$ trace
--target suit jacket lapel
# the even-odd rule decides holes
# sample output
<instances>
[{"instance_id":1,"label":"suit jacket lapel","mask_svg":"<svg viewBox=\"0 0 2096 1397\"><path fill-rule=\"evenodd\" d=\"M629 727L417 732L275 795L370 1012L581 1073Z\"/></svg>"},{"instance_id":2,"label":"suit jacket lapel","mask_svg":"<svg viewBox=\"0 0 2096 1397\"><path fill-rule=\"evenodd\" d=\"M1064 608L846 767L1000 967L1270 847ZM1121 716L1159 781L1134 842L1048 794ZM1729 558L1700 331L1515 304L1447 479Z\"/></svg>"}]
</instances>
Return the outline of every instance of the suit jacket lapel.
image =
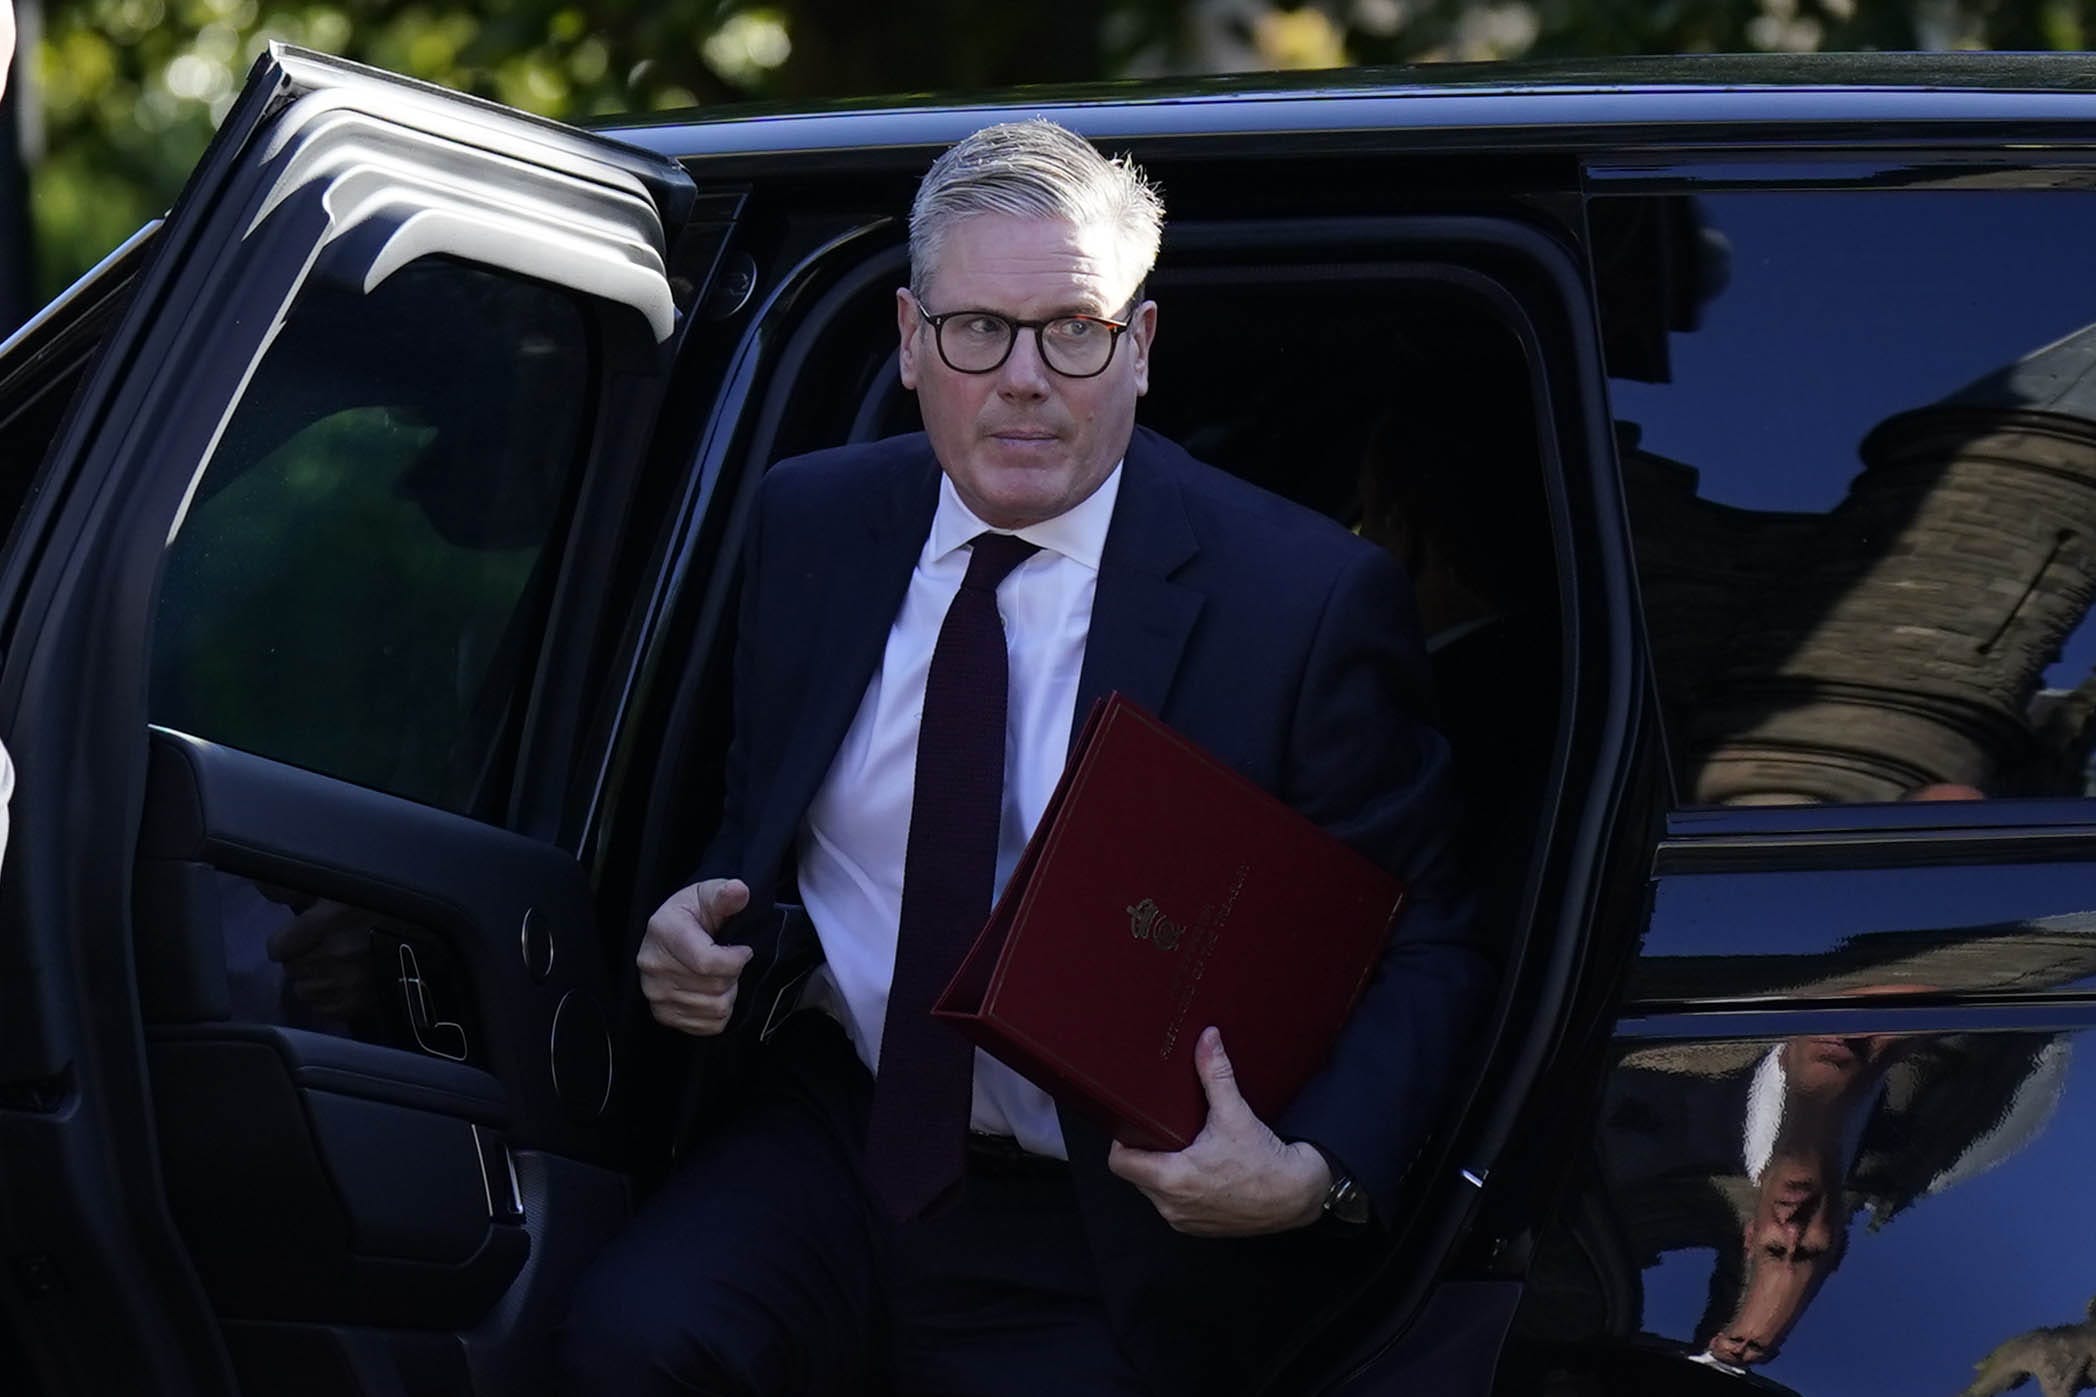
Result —
<instances>
[{"instance_id":1,"label":"suit jacket lapel","mask_svg":"<svg viewBox=\"0 0 2096 1397\"><path fill-rule=\"evenodd\" d=\"M1188 520L1171 458L1176 448L1139 428L1126 451L1120 488L1104 548L1072 726L1073 742L1094 702L1115 689L1153 713L1163 713L1185 644L1205 599L1198 590L1171 580L1172 575L1198 552L1198 541Z\"/></svg>"},{"instance_id":2,"label":"suit jacket lapel","mask_svg":"<svg viewBox=\"0 0 2096 1397\"><path fill-rule=\"evenodd\" d=\"M882 504L842 529L835 554L822 562L832 575L822 615L802 619L813 632L807 667L808 688L770 790L765 793L764 835L766 851L775 843L781 860L787 856L797 827L836 754L881 659L892 624L900 608L937 504L939 472L928 448L921 459L898 471Z\"/></svg>"}]
</instances>

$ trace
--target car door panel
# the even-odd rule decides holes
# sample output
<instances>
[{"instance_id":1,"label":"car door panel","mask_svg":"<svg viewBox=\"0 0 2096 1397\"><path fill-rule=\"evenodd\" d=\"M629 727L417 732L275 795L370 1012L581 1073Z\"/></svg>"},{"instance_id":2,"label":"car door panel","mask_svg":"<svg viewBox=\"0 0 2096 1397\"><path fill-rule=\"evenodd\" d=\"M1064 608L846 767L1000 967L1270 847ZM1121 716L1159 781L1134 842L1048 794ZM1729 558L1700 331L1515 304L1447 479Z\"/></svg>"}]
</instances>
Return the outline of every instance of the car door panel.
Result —
<instances>
[{"instance_id":1,"label":"car door panel","mask_svg":"<svg viewBox=\"0 0 2096 1397\"><path fill-rule=\"evenodd\" d=\"M0 574L0 717L22 772L0 901L0 1252L14 1259L0 1301L46 1392L543 1391L551 1323L572 1272L624 1213L624 1185L600 1139L612 1068L589 877L568 850L490 824L508 805L506 756L525 746L550 595L574 612L602 583L570 566L564 531L574 517L619 517L598 495L627 488L680 316L664 261L694 191L674 163L440 91L281 46L268 52L164 227L51 450L49 484L28 505ZM213 657L240 622L197 632L194 616L232 596L190 556L329 524L338 550L382 509L400 510L458 561L452 575L384 554L321 564L318 578L404 578L403 622L499 564L499 604L421 659L472 741L437 780L415 783L416 752L350 751L326 739L355 709L286 708L276 692L241 693L277 652L267 637L228 670ZM503 398L462 419L443 416L475 386L473 362L422 363L500 284L567 307L590 380L572 382L573 430L550 446L497 431ZM338 673L419 732L428 686L408 662L381 650L341 661ZM388 303L405 357L359 374L325 359L364 301ZM327 495L294 525L254 526L316 470L354 469L375 483ZM464 468L534 450L565 472L496 498ZM168 689L159 602L171 556L185 568L179 679L196 693ZM265 571L235 580L281 618L321 593L276 586ZM233 710L282 742L214 743L214 714ZM171 693L184 698L184 731L148 727ZM311 624L302 630L331 664L345 637ZM570 371L527 335L514 351ZM179 550L203 510L219 531ZM407 443L388 464L365 449L387 438ZM433 274L465 289L423 302Z\"/></svg>"},{"instance_id":2,"label":"car door panel","mask_svg":"<svg viewBox=\"0 0 2096 1397\"><path fill-rule=\"evenodd\" d=\"M587 943L587 886L573 858L502 830L195 739L156 730L136 882L135 920L144 1012L169 1199L216 1309L229 1317L457 1328L482 1320L523 1264L529 1244L509 1153L513 1145L588 1156L609 1083L598 960ZM545 949L528 957L525 923L543 929Z\"/></svg>"},{"instance_id":3,"label":"car door panel","mask_svg":"<svg viewBox=\"0 0 2096 1397\"><path fill-rule=\"evenodd\" d=\"M288 1068L278 1045L232 1032L155 1032L148 1050L164 1138L163 1167L171 1207L216 1311L227 1319L314 1321L413 1329L460 1329L482 1321L519 1273L530 1242L507 1190L490 1205L490 1185L508 1175L502 1136L454 1112L379 1100L387 1082L355 1094L334 1090Z\"/></svg>"},{"instance_id":4,"label":"car door panel","mask_svg":"<svg viewBox=\"0 0 2096 1397\"><path fill-rule=\"evenodd\" d=\"M584 1032L582 1003L602 1000L601 962L588 938L592 920L586 876L570 854L485 824L197 739L156 729L139 864L141 885L162 879L161 862L241 876L285 893L289 904L265 904L289 917L302 898L329 899L369 918L375 953L368 1011L354 1017L417 1072L452 1055L416 1041L416 1024L470 1023L462 1055L505 1084L520 1144L586 1157L597 1147L594 1124L602 1109L610 1063L599 1048L595 1076L584 1076L590 1055L569 1036ZM171 900L164 918L142 901L138 913L141 964L163 957L186 968L177 975L205 989L230 954L266 954L223 907L216 918L199 923L195 896ZM551 939L552 955L528 959L524 931L527 920ZM465 975L464 984L434 981L439 955ZM411 962L428 984L412 987L397 950L419 948ZM166 1006L194 1023L202 996L189 1006ZM556 1060L569 1069L566 1084L556 1083Z\"/></svg>"}]
</instances>

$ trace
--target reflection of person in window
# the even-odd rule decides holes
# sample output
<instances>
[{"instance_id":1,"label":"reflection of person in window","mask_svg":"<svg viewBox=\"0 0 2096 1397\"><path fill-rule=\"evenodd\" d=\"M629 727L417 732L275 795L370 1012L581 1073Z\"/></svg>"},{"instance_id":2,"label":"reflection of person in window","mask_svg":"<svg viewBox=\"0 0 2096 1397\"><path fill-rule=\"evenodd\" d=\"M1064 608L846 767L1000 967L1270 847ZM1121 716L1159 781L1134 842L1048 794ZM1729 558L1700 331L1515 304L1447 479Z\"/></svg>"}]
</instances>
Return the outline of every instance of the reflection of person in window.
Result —
<instances>
[{"instance_id":1,"label":"reflection of person in window","mask_svg":"<svg viewBox=\"0 0 2096 1397\"><path fill-rule=\"evenodd\" d=\"M1748 1175L1756 1183L1755 1208L1743 1227L1744 1289L1734 1314L1706 1346L1711 1357L1741 1365L1770 1361L1827 1276L1839 1266L1847 1248L1850 1208L1845 1190L1864 1128L1881 1093L1886 1072L1901 1055L1904 1039L1887 1035L1841 1037L1824 1035L1792 1038L1771 1051L1756 1072L1750 1092L1744 1151ZM1907 793L1911 803L1980 800L1986 795L1970 785L1937 782ZM1926 986L1885 986L1864 988L1857 993L1913 992Z\"/></svg>"},{"instance_id":2,"label":"reflection of person in window","mask_svg":"<svg viewBox=\"0 0 2096 1397\"><path fill-rule=\"evenodd\" d=\"M1709 1301L1692 1343L1711 1360L1740 1367L1770 1362L1847 1251L1853 1214L1864 1212L1873 1231L1918 1201L1978 1176L2027 1145L2057 1106L2069 1045L2053 1035L1887 1035L1799 1036L1761 1051L1740 1043L1683 1044L1632 1056L1612 1084L1606 1143L1641 1267L1682 1247L1715 1246L1720 1252ZM1845 984L1843 995L1917 992L1946 984L1916 967L1896 983ZM1969 785L1938 782L1907 793L1907 802L1984 800L1985 793Z\"/></svg>"},{"instance_id":3,"label":"reflection of person in window","mask_svg":"<svg viewBox=\"0 0 2096 1397\"><path fill-rule=\"evenodd\" d=\"M1744 1145L1746 1170L1756 1186L1754 1210L1742 1229L1745 1286L1735 1313L1706 1347L1712 1356L1739 1365L1768 1362L1846 1251L1850 1213L1844 1186L1865 1123L1898 1050L1896 1038L1879 1035L1863 1037L1812 1036L1789 1039L1771 1051L1756 1071L1750 1090Z\"/></svg>"},{"instance_id":4,"label":"reflection of person in window","mask_svg":"<svg viewBox=\"0 0 2096 1397\"><path fill-rule=\"evenodd\" d=\"M1698 1328L1701 1347L1712 1359L1741 1366L1770 1362L1847 1250L1853 1216L1862 1212L1873 1232L1915 1203L1981 1176L2031 1142L2056 1110L2070 1053L2064 1038L2032 1034L1799 1037L1775 1046L1760 1060L1748 1086L1741 1151L1754 1205L1742 1228L1742 1273L1737 1301L1726 1304L1724 1267L1716 1281L1712 1315Z\"/></svg>"},{"instance_id":5,"label":"reflection of person in window","mask_svg":"<svg viewBox=\"0 0 2096 1397\"><path fill-rule=\"evenodd\" d=\"M1601 1141L1612 1196L1607 1211L1620 1218L1630 1264L1648 1274L1667 1254L1704 1249L1716 1255L1702 1314L1683 1338L1712 1361L1741 1367L1772 1362L1831 1273L1844 1264L1857 1227L1873 1233L1924 1201L1976 1180L2029 1146L2058 1108L2072 1051L2065 1037L2050 1033L2005 1032L1902 1035L1802 1036L1770 1045L1716 1040L1662 1044L1632 1052L1611 1078ZM1608 1238L1584 1234L1581 1245L1607 1249Z\"/></svg>"}]
</instances>

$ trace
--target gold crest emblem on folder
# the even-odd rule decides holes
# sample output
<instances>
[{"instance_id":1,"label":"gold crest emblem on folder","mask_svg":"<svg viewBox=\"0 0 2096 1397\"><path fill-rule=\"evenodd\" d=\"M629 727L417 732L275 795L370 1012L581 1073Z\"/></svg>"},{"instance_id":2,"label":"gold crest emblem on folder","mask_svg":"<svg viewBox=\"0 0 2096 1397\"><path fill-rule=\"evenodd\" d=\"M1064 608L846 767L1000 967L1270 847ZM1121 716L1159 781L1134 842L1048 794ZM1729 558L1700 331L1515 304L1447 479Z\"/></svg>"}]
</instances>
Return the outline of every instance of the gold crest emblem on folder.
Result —
<instances>
[{"instance_id":1,"label":"gold crest emblem on folder","mask_svg":"<svg viewBox=\"0 0 2096 1397\"><path fill-rule=\"evenodd\" d=\"M1146 898L1126 908L1130 921L1131 936L1138 940L1148 940L1165 951L1175 950L1183 933L1183 926L1166 917L1153 899Z\"/></svg>"}]
</instances>

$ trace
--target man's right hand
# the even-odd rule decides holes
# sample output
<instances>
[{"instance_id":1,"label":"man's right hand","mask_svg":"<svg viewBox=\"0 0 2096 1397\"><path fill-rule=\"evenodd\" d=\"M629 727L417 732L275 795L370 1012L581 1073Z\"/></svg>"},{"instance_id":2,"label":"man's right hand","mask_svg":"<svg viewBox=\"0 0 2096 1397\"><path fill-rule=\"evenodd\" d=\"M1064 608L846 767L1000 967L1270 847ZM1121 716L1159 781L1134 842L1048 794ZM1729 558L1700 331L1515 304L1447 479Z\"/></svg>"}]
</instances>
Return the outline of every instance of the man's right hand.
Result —
<instances>
[{"instance_id":1,"label":"man's right hand","mask_svg":"<svg viewBox=\"0 0 2096 1397\"><path fill-rule=\"evenodd\" d=\"M740 973L754 952L750 947L718 945L714 936L727 920L747 907L750 890L738 879L714 879L683 888L666 900L650 918L637 959L642 988L657 1022L686 1033L708 1036L723 1032L734 1006Z\"/></svg>"}]
</instances>

